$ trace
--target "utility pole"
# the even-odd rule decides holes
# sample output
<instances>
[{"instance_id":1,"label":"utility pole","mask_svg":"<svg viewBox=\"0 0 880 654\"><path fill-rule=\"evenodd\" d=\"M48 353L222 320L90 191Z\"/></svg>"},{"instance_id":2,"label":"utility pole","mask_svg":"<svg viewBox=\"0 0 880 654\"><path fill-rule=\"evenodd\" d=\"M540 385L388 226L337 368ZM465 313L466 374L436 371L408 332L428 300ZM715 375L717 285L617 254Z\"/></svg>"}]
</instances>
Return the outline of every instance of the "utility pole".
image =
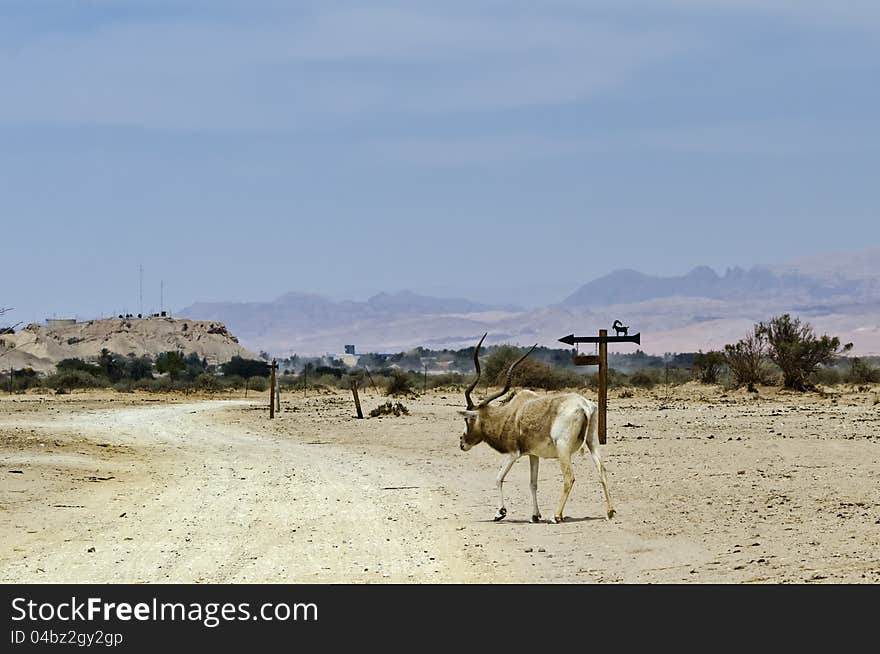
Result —
<instances>
[{"instance_id":1,"label":"utility pole","mask_svg":"<svg viewBox=\"0 0 880 654\"><path fill-rule=\"evenodd\" d=\"M164 309L164 280L160 280L160 316Z\"/></svg>"},{"instance_id":2,"label":"utility pole","mask_svg":"<svg viewBox=\"0 0 880 654\"><path fill-rule=\"evenodd\" d=\"M276 411L280 413L281 411L280 386L280 376L275 376L275 391Z\"/></svg>"},{"instance_id":3,"label":"utility pole","mask_svg":"<svg viewBox=\"0 0 880 654\"><path fill-rule=\"evenodd\" d=\"M273 359L270 366L270 380L269 387L270 397L269 401L270 419L274 419L275 411L275 390L276 376L277 362Z\"/></svg>"},{"instance_id":4,"label":"utility pole","mask_svg":"<svg viewBox=\"0 0 880 654\"><path fill-rule=\"evenodd\" d=\"M427 377L428 365L426 362L424 365L424 372L423 391L423 395L426 391L427 383Z\"/></svg>"},{"instance_id":5,"label":"utility pole","mask_svg":"<svg viewBox=\"0 0 880 654\"><path fill-rule=\"evenodd\" d=\"M143 266L141 263L139 266L139 309L138 313L143 316Z\"/></svg>"}]
</instances>

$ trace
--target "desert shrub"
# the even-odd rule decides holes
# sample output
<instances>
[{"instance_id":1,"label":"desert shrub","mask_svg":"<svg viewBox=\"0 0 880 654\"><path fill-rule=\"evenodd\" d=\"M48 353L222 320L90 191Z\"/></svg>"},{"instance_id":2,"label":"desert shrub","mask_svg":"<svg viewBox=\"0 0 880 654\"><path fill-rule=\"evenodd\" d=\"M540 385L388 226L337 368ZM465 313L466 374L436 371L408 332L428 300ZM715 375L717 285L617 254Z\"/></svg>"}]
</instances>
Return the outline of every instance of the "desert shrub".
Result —
<instances>
[{"instance_id":1,"label":"desert shrub","mask_svg":"<svg viewBox=\"0 0 880 654\"><path fill-rule=\"evenodd\" d=\"M50 375L46 380L45 385L50 388L57 389L62 389L68 391L78 388L93 388L107 386L107 378L103 378L82 370L66 370Z\"/></svg>"},{"instance_id":2,"label":"desert shrub","mask_svg":"<svg viewBox=\"0 0 880 654\"><path fill-rule=\"evenodd\" d=\"M216 392L223 389L223 385L217 377L207 372L203 372L197 376L193 383L194 388L203 391L212 392Z\"/></svg>"},{"instance_id":3,"label":"desert shrub","mask_svg":"<svg viewBox=\"0 0 880 654\"><path fill-rule=\"evenodd\" d=\"M766 337L768 356L782 370L784 387L800 391L807 390L813 386L813 378L818 366L831 363L836 360L841 353L851 349L852 343L842 346L838 337L816 336L812 327L807 323L802 323L799 318L793 318L788 314L783 314L757 326L755 331Z\"/></svg>"},{"instance_id":4,"label":"desert shrub","mask_svg":"<svg viewBox=\"0 0 880 654\"><path fill-rule=\"evenodd\" d=\"M880 368L873 367L863 360L858 357L853 357L850 362L850 368L845 375L845 379L847 383L856 384L867 384L880 382Z\"/></svg>"},{"instance_id":5,"label":"desert shrub","mask_svg":"<svg viewBox=\"0 0 880 654\"><path fill-rule=\"evenodd\" d=\"M335 367L327 366L316 366L314 370L315 375L320 376L331 376L337 379L341 378L345 372L344 368Z\"/></svg>"},{"instance_id":6,"label":"desert shrub","mask_svg":"<svg viewBox=\"0 0 880 654\"><path fill-rule=\"evenodd\" d=\"M222 382L225 387L230 388L240 389L245 388L246 380L240 376L236 375L224 375L222 378Z\"/></svg>"},{"instance_id":7,"label":"desert shrub","mask_svg":"<svg viewBox=\"0 0 880 654\"><path fill-rule=\"evenodd\" d=\"M5 375L2 385L3 390L11 387L12 391L17 393L32 388L40 387L42 384L42 380L37 373L33 369L28 367L12 371L11 380L9 374Z\"/></svg>"},{"instance_id":8,"label":"desert shrub","mask_svg":"<svg viewBox=\"0 0 880 654\"><path fill-rule=\"evenodd\" d=\"M694 356L693 363L694 378L704 384L717 384L719 376L725 363L725 354L719 351L711 351L704 353L700 351Z\"/></svg>"},{"instance_id":9,"label":"desert shrub","mask_svg":"<svg viewBox=\"0 0 880 654\"><path fill-rule=\"evenodd\" d=\"M833 386L839 384L843 381L843 376L837 368L828 366L821 366L815 371L814 378L815 382L828 386Z\"/></svg>"},{"instance_id":10,"label":"desert shrub","mask_svg":"<svg viewBox=\"0 0 880 654\"><path fill-rule=\"evenodd\" d=\"M633 386L641 388L652 389L657 382L656 375L656 371L642 370L638 370L630 376L629 383Z\"/></svg>"},{"instance_id":11,"label":"desert shrub","mask_svg":"<svg viewBox=\"0 0 880 654\"><path fill-rule=\"evenodd\" d=\"M141 378L143 379L135 380L131 381L130 386L131 390L146 391L152 391L153 382L157 380L150 378Z\"/></svg>"},{"instance_id":12,"label":"desert shrub","mask_svg":"<svg viewBox=\"0 0 880 654\"><path fill-rule=\"evenodd\" d=\"M428 376L428 388L434 389L435 388L461 386L468 382L468 377L461 373L453 372Z\"/></svg>"},{"instance_id":13,"label":"desert shrub","mask_svg":"<svg viewBox=\"0 0 880 654\"><path fill-rule=\"evenodd\" d=\"M388 380L386 386L386 395L391 396L410 395L414 393L412 381L407 373L394 369Z\"/></svg>"},{"instance_id":14,"label":"desert shrub","mask_svg":"<svg viewBox=\"0 0 880 654\"><path fill-rule=\"evenodd\" d=\"M389 401L371 410L369 414L372 417L380 417L386 415L400 416L403 415L409 415L409 412L405 405L399 402L393 403Z\"/></svg>"},{"instance_id":15,"label":"desert shrub","mask_svg":"<svg viewBox=\"0 0 880 654\"><path fill-rule=\"evenodd\" d=\"M249 377L247 385L249 389L258 392L263 392L268 390L269 385L269 381L264 377L258 376L254 376L250 378Z\"/></svg>"},{"instance_id":16,"label":"desert shrub","mask_svg":"<svg viewBox=\"0 0 880 654\"><path fill-rule=\"evenodd\" d=\"M141 380L147 382L146 389L152 392L172 392L175 388L174 381L169 377L161 377L153 380Z\"/></svg>"},{"instance_id":17,"label":"desert shrub","mask_svg":"<svg viewBox=\"0 0 880 654\"><path fill-rule=\"evenodd\" d=\"M285 390L294 390L303 386L303 381L302 377L297 376L290 374L285 374L280 377L280 387Z\"/></svg>"},{"instance_id":18,"label":"desert shrub","mask_svg":"<svg viewBox=\"0 0 880 654\"><path fill-rule=\"evenodd\" d=\"M583 386L585 381L582 375L578 374L575 370L555 367L541 361L531 358L526 358L515 368L511 381L512 386L538 388L548 390L554 390ZM524 350L507 345L503 345L494 349L483 364L483 377L490 384L503 386L510 366L524 354Z\"/></svg>"},{"instance_id":19,"label":"desert shrub","mask_svg":"<svg viewBox=\"0 0 880 654\"><path fill-rule=\"evenodd\" d=\"M629 377L620 371L613 368L609 368L606 375L607 389L614 389L629 385ZM591 389L596 391L599 387L599 376L598 372L594 372L586 378L586 385Z\"/></svg>"},{"instance_id":20,"label":"desert shrub","mask_svg":"<svg viewBox=\"0 0 880 654\"><path fill-rule=\"evenodd\" d=\"M346 387L343 383L343 376L338 377L334 374L316 374L314 375L310 375L308 381L310 387L318 387L318 386L330 388L350 388L350 385Z\"/></svg>"},{"instance_id":21,"label":"desert shrub","mask_svg":"<svg viewBox=\"0 0 880 654\"><path fill-rule=\"evenodd\" d=\"M754 390L756 385L769 383L771 379L771 374L767 365L767 337L756 325L753 332L736 343L725 345L724 352L725 360L731 372L733 385L738 386L747 386L749 390Z\"/></svg>"}]
</instances>

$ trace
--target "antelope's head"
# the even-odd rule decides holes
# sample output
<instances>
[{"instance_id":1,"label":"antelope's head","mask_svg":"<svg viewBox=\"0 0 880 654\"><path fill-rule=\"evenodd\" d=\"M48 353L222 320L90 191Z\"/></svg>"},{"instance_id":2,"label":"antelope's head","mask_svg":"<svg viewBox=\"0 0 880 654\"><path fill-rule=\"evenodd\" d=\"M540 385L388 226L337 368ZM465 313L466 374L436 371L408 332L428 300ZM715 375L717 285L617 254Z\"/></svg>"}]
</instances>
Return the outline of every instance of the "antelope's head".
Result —
<instances>
[{"instance_id":1,"label":"antelope's head","mask_svg":"<svg viewBox=\"0 0 880 654\"><path fill-rule=\"evenodd\" d=\"M490 403L506 394L510 389L513 370L536 348L537 344L511 365L507 372L504 389L489 396L476 406L472 400L471 395L481 376L481 370L479 360L479 352L482 344L487 335L485 333L476 346L474 352L474 363L476 374L475 378L465 392L466 409L458 412L465 418L466 426L460 440L460 447L463 451L467 451L484 439L481 421L487 407Z\"/></svg>"}]
</instances>

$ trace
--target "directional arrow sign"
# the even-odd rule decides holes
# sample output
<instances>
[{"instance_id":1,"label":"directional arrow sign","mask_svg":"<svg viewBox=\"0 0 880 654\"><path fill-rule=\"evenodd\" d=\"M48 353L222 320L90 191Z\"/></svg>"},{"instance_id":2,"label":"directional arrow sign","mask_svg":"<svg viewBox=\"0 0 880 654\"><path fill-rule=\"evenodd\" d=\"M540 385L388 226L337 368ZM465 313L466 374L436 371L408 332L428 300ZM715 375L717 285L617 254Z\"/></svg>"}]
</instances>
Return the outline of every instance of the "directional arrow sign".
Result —
<instances>
[{"instance_id":1,"label":"directional arrow sign","mask_svg":"<svg viewBox=\"0 0 880 654\"><path fill-rule=\"evenodd\" d=\"M557 340L571 346L577 343L615 343L630 342L640 344L640 333L630 336L600 336L582 337L571 334Z\"/></svg>"}]
</instances>

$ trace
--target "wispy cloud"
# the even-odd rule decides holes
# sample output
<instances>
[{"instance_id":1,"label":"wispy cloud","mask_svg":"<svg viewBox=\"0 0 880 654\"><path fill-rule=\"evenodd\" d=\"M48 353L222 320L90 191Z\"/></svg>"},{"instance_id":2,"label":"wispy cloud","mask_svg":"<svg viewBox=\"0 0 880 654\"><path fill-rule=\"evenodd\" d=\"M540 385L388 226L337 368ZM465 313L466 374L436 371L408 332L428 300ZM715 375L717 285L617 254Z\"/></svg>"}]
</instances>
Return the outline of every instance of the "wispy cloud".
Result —
<instances>
[{"instance_id":1,"label":"wispy cloud","mask_svg":"<svg viewBox=\"0 0 880 654\"><path fill-rule=\"evenodd\" d=\"M406 114L489 110L574 103L630 77L643 66L652 65L693 45L693 35L617 26L588 20L538 19L514 15L489 16L471 11L370 10L355 8L304 14L284 14L271 21L255 17L241 25L196 18L105 23L87 29L45 34L0 50L0 72L6 99L0 106L0 121L118 124L165 128L301 128L337 115L355 117L377 113Z\"/></svg>"},{"instance_id":2,"label":"wispy cloud","mask_svg":"<svg viewBox=\"0 0 880 654\"><path fill-rule=\"evenodd\" d=\"M641 153L682 153L703 155L777 157L818 156L864 152L880 153L880 121L855 121L833 123L804 120L773 120L716 124L690 125L685 127L624 130L592 136L514 132L440 138L399 139L369 142L363 145L364 150L376 158L430 166L466 166L615 153L626 156Z\"/></svg>"}]
</instances>

